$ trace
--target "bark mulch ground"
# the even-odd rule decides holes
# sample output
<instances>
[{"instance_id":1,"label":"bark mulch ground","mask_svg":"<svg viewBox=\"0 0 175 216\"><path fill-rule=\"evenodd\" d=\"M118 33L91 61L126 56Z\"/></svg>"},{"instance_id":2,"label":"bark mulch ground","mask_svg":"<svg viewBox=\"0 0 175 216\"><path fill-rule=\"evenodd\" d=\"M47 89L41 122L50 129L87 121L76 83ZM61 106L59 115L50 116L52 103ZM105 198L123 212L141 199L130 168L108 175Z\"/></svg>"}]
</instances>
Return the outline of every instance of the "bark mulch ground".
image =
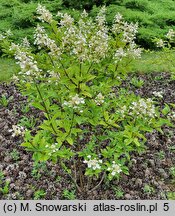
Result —
<instances>
[{"instance_id":1,"label":"bark mulch ground","mask_svg":"<svg viewBox=\"0 0 175 216\"><path fill-rule=\"evenodd\" d=\"M169 199L168 191L175 192L175 128L163 127L164 136L157 132L151 134L147 133L146 151L142 155L133 154L129 168L129 176L122 175L120 181L115 181L103 183L94 191L90 194L81 194L77 192L74 185L71 180L66 174L62 172L58 164L53 164L49 162L36 164L32 159L32 155L19 145L22 143L22 138L16 137L12 137L9 131L13 125L18 124L20 119L26 117L32 119L36 126L40 123L34 121L43 115L31 106L29 110L25 109L28 100L20 94L14 84L8 84L2 83L0 86L0 96L4 94L10 99L7 107L0 106L0 199L74 199L109 199ZM159 102L162 107L164 103L175 103L175 81L171 81L169 74L165 73L156 73L158 74L140 75L139 78L144 80L144 85L139 89L131 85L129 89L144 97L152 97L154 91L163 91L164 97ZM10 185L7 185L7 191L2 190L8 180Z\"/></svg>"}]
</instances>

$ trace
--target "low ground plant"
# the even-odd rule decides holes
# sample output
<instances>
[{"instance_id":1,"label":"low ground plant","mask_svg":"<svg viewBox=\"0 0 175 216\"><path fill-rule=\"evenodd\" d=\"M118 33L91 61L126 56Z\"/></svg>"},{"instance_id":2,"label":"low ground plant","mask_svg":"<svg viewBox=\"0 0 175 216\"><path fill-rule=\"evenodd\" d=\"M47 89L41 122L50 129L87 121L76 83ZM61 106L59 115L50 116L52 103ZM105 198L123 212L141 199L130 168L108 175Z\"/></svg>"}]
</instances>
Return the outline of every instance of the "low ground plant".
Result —
<instances>
[{"instance_id":1,"label":"low ground plant","mask_svg":"<svg viewBox=\"0 0 175 216\"><path fill-rule=\"evenodd\" d=\"M0 99L0 105L4 107L7 107L9 103L9 102L6 96L4 95L2 95Z\"/></svg>"},{"instance_id":2,"label":"low ground plant","mask_svg":"<svg viewBox=\"0 0 175 216\"><path fill-rule=\"evenodd\" d=\"M152 194L156 192L155 191L154 187L151 186L147 184L146 183L143 189L144 193L148 194Z\"/></svg>"},{"instance_id":3,"label":"low ground plant","mask_svg":"<svg viewBox=\"0 0 175 216\"><path fill-rule=\"evenodd\" d=\"M44 161L51 160L56 163L58 163L67 174L71 178L79 192L91 192L97 188L103 181L109 181L120 178L121 173L129 174L127 165L130 159L131 152L141 152L145 149L145 145L146 140L145 133L156 130L163 134L161 126L165 124L171 125L170 121L164 117L158 105L150 98L142 98L127 90L121 87L122 81L127 78L128 65L136 58L140 58L142 50L134 43L138 26L135 24L126 22L120 14L116 14L111 28L108 27L105 17L105 7L102 7L94 22L84 10L80 18L76 23L70 15L58 12L57 16L59 21L55 21L53 16L44 6L38 5L37 12L42 23L37 25L34 36L35 53L26 39L21 45L12 43L8 54L13 54L21 68L21 72L18 74L19 80L17 84L22 94L27 95L29 103L44 113L44 118L35 135L28 130L22 127L14 126L13 136L24 136L24 142L22 145L28 150L33 152L33 159L36 161ZM96 186L92 188L90 182L96 182Z\"/></svg>"},{"instance_id":4,"label":"low ground plant","mask_svg":"<svg viewBox=\"0 0 175 216\"><path fill-rule=\"evenodd\" d=\"M63 198L70 200L75 200L76 199L75 190L72 190L70 191L66 189L64 190L63 191L63 195L62 193Z\"/></svg>"},{"instance_id":5,"label":"low ground plant","mask_svg":"<svg viewBox=\"0 0 175 216\"><path fill-rule=\"evenodd\" d=\"M13 149L12 153L11 151L10 154L10 155L14 161L18 161L20 157L20 154L17 149Z\"/></svg>"},{"instance_id":6,"label":"low ground plant","mask_svg":"<svg viewBox=\"0 0 175 216\"><path fill-rule=\"evenodd\" d=\"M34 196L34 200L37 200L44 199L44 198L46 194L46 192L42 189L40 190L35 191Z\"/></svg>"},{"instance_id":7,"label":"low ground plant","mask_svg":"<svg viewBox=\"0 0 175 216\"><path fill-rule=\"evenodd\" d=\"M144 84L144 81L141 79L136 78L138 77L134 77L132 78L130 83L137 88L141 88Z\"/></svg>"}]
</instances>

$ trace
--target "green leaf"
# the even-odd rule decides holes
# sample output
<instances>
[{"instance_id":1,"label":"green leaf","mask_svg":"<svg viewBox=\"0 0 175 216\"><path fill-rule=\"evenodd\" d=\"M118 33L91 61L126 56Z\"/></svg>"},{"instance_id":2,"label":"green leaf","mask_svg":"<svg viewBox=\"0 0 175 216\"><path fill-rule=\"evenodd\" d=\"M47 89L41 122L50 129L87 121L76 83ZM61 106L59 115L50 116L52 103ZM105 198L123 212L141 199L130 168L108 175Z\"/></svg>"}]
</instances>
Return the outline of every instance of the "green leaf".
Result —
<instances>
[{"instance_id":1,"label":"green leaf","mask_svg":"<svg viewBox=\"0 0 175 216\"><path fill-rule=\"evenodd\" d=\"M43 111L45 111L45 108L38 102L32 102L32 106L34 106L34 107L39 109Z\"/></svg>"},{"instance_id":2,"label":"green leaf","mask_svg":"<svg viewBox=\"0 0 175 216\"><path fill-rule=\"evenodd\" d=\"M67 137L66 140L70 145L73 145L74 142L72 138L71 137Z\"/></svg>"},{"instance_id":3,"label":"green leaf","mask_svg":"<svg viewBox=\"0 0 175 216\"><path fill-rule=\"evenodd\" d=\"M82 80L86 80L84 81L87 82L94 79L95 78L97 77L94 75L90 75L92 74L88 75Z\"/></svg>"},{"instance_id":4,"label":"green leaf","mask_svg":"<svg viewBox=\"0 0 175 216\"><path fill-rule=\"evenodd\" d=\"M171 103L168 104L170 105L174 108L175 108L175 104Z\"/></svg>"},{"instance_id":5,"label":"green leaf","mask_svg":"<svg viewBox=\"0 0 175 216\"><path fill-rule=\"evenodd\" d=\"M133 142L135 143L138 148L140 145L140 141L139 143L138 138L134 138Z\"/></svg>"},{"instance_id":6,"label":"green leaf","mask_svg":"<svg viewBox=\"0 0 175 216\"><path fill-rule=\"evenodd\" d=\"M86 176L93 176L94 174L91 169L87 169L85 173Z\"/></svg>"},{"instance_id":7,"label":"green leaf","mask_svg":"<svg viewBox=\"0 0 175 216\"><path fill-rule=\"evenodd\" d=\"M108 121L109 119L109 115L107 111L104 111L104 115L105 121Z\"/></svg>"},{"instance_id":8,"label":"green leaf","mask_svg":"<svg viewBox=\"0 0 175 216\"><path fill-rule=\"evenodd\" d=\"M45 130L52 131L51 127L47 125L44 123L38 127L42 128L41 129Z\"/></svg>"},{"instance_id":9,"label":"green leaf","mask_svg":"<svg viewBox=\"0 0 175 216\"><path fill-rule=\"evenodd\" d=\"M33 145L29 142L25 142L20 145L27 148L27 150L31 151L35 151L36 149L34 145Z\"/></svg>"},{"instance_id":10,"label":"green leaf","mask_svg":"<svg viewBox=\"0 0 175 216\"><path fill-rule=\"evenodd\" d=\"M81 116L77 116L76 115L75 120L79 125L83 122L83 118Z\"/></svg>"},{"instance_id":11,"label":"green leaf","mask_svg":"<svg viewBox=\"0 0 175 216\"><path fill-rule=\"evenodd\" d=\"M157 132L158 130L163 136L164 133L161 128L156 128Z\"/></svg>"},{"instance_id":12,"label":"green leaf","mask_svg":"<svg viewBox=\"0 0 175 216\"><path fill-rule=\"evenodd\" d=\"M106 121L101 120L99 123L99 125L107 126L108 125L104 122Z\"/></svg>"},{"instance_id":13,"label":"green leaf","mask_svg":"<svg viewBox=\"0 0 175 216\"><path fill-rule=\"evenodd\" d=\"M163 110L162 111L163 114L166 115L170 112L170 108L166 103L165 106Z\"/></svg>"},{"instance_id":14,"label":"green leaf","mask_svg":"<svg viewBox=\"0 0 175 216\"><path fill-rule=\"evenodd\" d=\"M72 128L71 132L73 133L71 134L77 135L77 133L81 133L83 131L81 129L77 128Z\"/></svg>"},{"instance_id":15,"label":"green leaf","mask_svg":"<svg viewBox=\"0 0 175 216\"><path fill-rule=\"evenodd\" d=\"M130 139L125 139L124 142L127 146L128 145L132 143L133 142L133 138L128 138Z\"/></svg>"},{"instance_id":16,"label":"green leaf","mask_svg":"<svg viewBox=\"0 0 175 216\"><path fill-rule=\"evenodd\" d=\"M90 93L86 91L82 91L82 95L87 96L87 97L92 98L92 97L91 93Z\"/></svg>"}]
</instances>

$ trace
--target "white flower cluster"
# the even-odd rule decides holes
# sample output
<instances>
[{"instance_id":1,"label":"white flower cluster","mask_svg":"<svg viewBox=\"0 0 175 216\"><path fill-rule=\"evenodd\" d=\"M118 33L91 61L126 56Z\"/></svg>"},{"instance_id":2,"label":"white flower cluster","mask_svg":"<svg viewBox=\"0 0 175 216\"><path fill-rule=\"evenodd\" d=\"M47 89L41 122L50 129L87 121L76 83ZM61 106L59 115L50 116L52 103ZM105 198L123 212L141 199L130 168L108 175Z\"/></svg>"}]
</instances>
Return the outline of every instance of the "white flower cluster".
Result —
<instances>
[{"instance_id":1,"label":"white flower cluster","mask_svg":"<svg viewBox=\"0 0 175 216\"><path fill-rule=\"evenodd\" d=\"M15 83L19 82L19 80L18 76L14 75L12 77L12 81Z\"/></svg>"},{"instance_id":2,"label":"white flower cluster","mask_svg":"<svg viewBox=\"0 0 175 216\"><path fill-rule=\"evenodd\" d=\"M138 24L136 23L137 24L130 23L130 24L126 22L124 22L123 29L124 27L123 31L124 29L123 37L123 41L127 43L132 43L136 37L136 33L138 32Z\"/></svg>"},{"instance_id":3,"label":"white flower cluster","mask_svg":"<svg viewBox=\"0 0 175 216\"><path fill-rule=\"evenodd\" d=\"M59 24L60 24L60 26L68 27L72 25L74 23L74 19L69 15L66 13L64 14L59 12L58 11L57 16L62 18Z\"/></svg>"},{"instance_id":4,"label":"white flower cluster","mask_svg":"<svg viewBox=\"0 0 175 216\"><path fill-rule=\"evenodd\" d=\"M142 49L141 48L137 48L137 46L134 42L129 44L129 49L128 47L127 52L128 56L129 56L135 59L137 58L141 58Z\"/></svg>"},{"instance_id":5,"label":"white flower cluster","mask_svg":"<svg viewBox=\"0 0 175 216\"><path fill-rule=\"evenodd\" d=\"M48 154L50 156L54 153L55 153L60 149L57 147L58 143L55 143L49 146L48 143L45 147L49 149L50 150Z\"/></svg>"},{"instance_id":6,"label":"white flower cluster","mask_svg":"<svg viewBox=\"0 0 175 216\"><path fill-rule=\"evenodd\" d=\"M111 167L107 167L109 168L106 170L110 171L111 175L114 176L117 174L120 174L118 173L122 172L120 165L121 164L116 164L115 161L113 161Z\"/></svg>"},{"instance_id":7,"label":"white flower cluster","mask_svg":"<svg viewBox=\"0 0 175 216\"><path fill-rule=\"evenodd\" d=\"M81 16L82 18L77 22L78 26L74 25L74 21L71 17L66 14L58 13L58 15L62 18L59 24L60 25L60 29L64 28L64 36L62 39L62 43L60 46L70 52L71 55L76 55L80 61L89 61L98 63L100 59L102 59L105 57L108 50L108 31L106 26L105 25L105 17L104 13L106 9L102 8L97 16L96 20L97 26L96 25L92 20L93 19L84 20L85 17L87 17L87 13L83 12ZM65 30L65 26L67 27Z\"/></svg>"},{"instance_id":8,"label":"white flower cluster","mask_svg":"<svg viewBox=\"0 0 175 216\"><path fill-rule=\"evenodd\" d=\"M121 61L123 57L129 56L133 58L140 58L141 56L142 49L137 47L136 43L134 41L136 37L136 33L138 32L138 24L129 23L124 21L122 15L120 15L119 13L115 16L114 21L112 28L112 32L115 34L122 34L122 41L129 45L128 46L124 48L120 47L116 52L114 56L114 59L116 59L116 62Z\"/></svg>"},{"instance_id":9,"label":"white flower cluster","mask_svg":"<svg viewBox=\"0 0 175 216\"><path fill-rule=\"evenodd\" d=\"M98 105L100 105L104 103L104 97L100 92L96 97L95 99L95 103Z\"/></svg>"},{"instance_id":10,"label":"white flower cluster","mask_svg":"<svg viewBox=\"0 0 175 216\"><path fill-rule=\"evenodd\" d=\"M75 96L71 98L72 99L67 102L66 100L63 104L63 106L73 107L75 109L80 107L77 107L81 104L85 104L85 103L84 99L78 96L78 94L75 95Z\"/></svg>"},{"instance_id":11,"label":"white flower cluster","mask_svg":"<svg viewBox=\"0 0 175 216\"><path fill-rule=\"evenodd\" d=\"M26 36L24 39L23 37L22 45L23 47L28 48L30 47L30 43L27 38Z\"/></svg>"},{"instance_id":12,"label":"white flower cluster","mask_svg":"<svg viewBox=\"0 0 175 216\"><path fill-rule=\"evenodd\" d=\"M137 22L136 24L130 23L129 25L129 23L124 21L122 15L118 13L118 15L117 13L114 19L114 22L112 26L112 31L114 34L118 34L122 33L122 38L123 36L122 40L126 43L132 43L136 37L136 33L138 32L138 26Z\"/></svg>"},{"instance_id":13,"label":"white flower cluster","mask_svg":"<svg viewBox=\"0 0 175 216\"><path fill-rule=\"evenodd\" d=\"M21 47L21 46L17 44L11 43L10 50L12 51L16 51L14 52L20 51Z\"/></svg>"},{"instance_id":14,"label":"white flower cluster","mask_svg":"<svg viewBox=\"0 0 175 216\"><path fill-rule=\"evenodd\" d=\"M118 59L120 62L122 59L122 58L127 56L127 54L121 46L116 52L114 56L114 58Z\"/></svg>"},{"instance_id":15,"label":"white flower cluster","mask_svg":"<svg viewBox=\"0 0 175 216\"><path fill-rule=\"evenodd\" d=\"M153 94L155 97L163 98L163 92L162 91L158 92L154 91Z\"/></svg>"},{"instance_id":16,"label":"white flower cluster","mask_svg":"<svg viewBox=\"0 0 175 216\"><path fill-rule=\"evenodd\" d=\"M59 80L60 78L60 73L58 72L56 72L52 70L48 70L47 73L49 74L49 78L54 78Z\"/></svg>"},{"instance_id":17,"label":"white flower cluster","mask_svg":"<svg viewBox=\"0 0 175 216\"><path fill-rule=\"evenodd\" d=\"M26 131L24 127L15 125L14 126L13 124L12 129L9 130L9 132L13 132L12 135L12 137L20 136L24 136L25 132Z\"/></svg>"},{"instance_id":18,"label":"white flower cluster","mask_svg":"<svg viewBox=\"0 0 175 216\"><path fill-rule=\"evenodd\" d=\"M134 59L139 58L141 58L142 49L141 48L137 48L136 44L134 42L129 44L127 49L124 49L120 47L117 51L116 49L116 52L114 56L114 59L116 59L116 63L118 61L121 61L123 58L124 57L128 56L134 58Z\"/></svg>"},{"instance_id":19,"label":"white flower cluster","mask_svg":"<svg viewBox=\"0 0 175 216\"><path fill-rule=\"evenodd\" d=\"M52 15L49 10L46 9L45 6L43 6L39 4L38 5L37 10L37 14L38 14L41 16L37 18L39 19L43 22L46 22L51 23L52 21Z\"/></svg>"},{"instance_id":20,"label":"white flower cluster","mask_svg":"<svg viewBox=\"0 0 175 216\"><path fill-rule=\"evenodd\" d=\"M156 112L155 107L152 100L149 98L147 99L140 99L140 100L136 102L132 102L132 105L128 108L131 110L129 114L133 116L138 115L138 116L151 117L151 118L156 117Z\"/></svg>"},{"instance_id":21,"label":"white flower cluster","mask_svg":"<svg viewBox=\"0 0 175 216\"><path fill-rule=\"evenodd\" d=\"M162 48L165 46L165 42L161 39L159 39L159 41L158 39L156 43L157 47Z\"/></svg>"},{"instance_id":22,"label":"white flower cluster","mask_svg":"<svg viewBox=\"0 0 175 216\"><path fill-rule=\"evenodd\" d=\"M114 34L118 34L122 33L123 29L123 24L124 24L122 15L119 13L117 13L114 18L114 21L112 27L112 31Z\"/></svg>"},{"instance_id":23,"label":"white flower cluster","mask_svg":"<svg viewBox=\"0 0 175 216\"><path fill-rule=\"evenodd\" d=\"M60 73L58 72L53 71L55 70L48 70L47 72L47 76L45 73L44 77L46 77L48 81L48 83L53 83L54 81L55 85L58 85L59 83L60 77Z\"/></svg>"},{"instance_id":24,"label":"white flower cluster","mask_svg":"<svg viewBox=\"0 0 175 216\"><path fill-rule=\"evenodd\" d=\"M168 33L167 33L166 37L170 40L174 39L175 35L175 31L173 29L169 29Z\"/></svg>"},{"instance_id":25,"label":"white flower cluster","mask_svg":"<svg viewBox=\"0 0 175 216\"><path fill-rule=\"evenodd\" d=\"M12 33L10 29L5 32L6 33L0 34L0 41L3 40L8 37L12 35Z\"/></svg>"},{"instance_id":26,"label":"white flower cluster","mask_svg":"<svg viewBox=\"0 0 175 216\"><path fill-rule=\"evenodd\" d=\"M96 158L92 159L91 160L91 155L89 155L87 156L88 160L84 160L83 163L87 164L88 168L92 168L94 170L101 169L101 165L99 164L102 164L102 160L97 160Z\"/></svg>"},{"instance_id":27,"label":"white flower cluster","mask_svg":"<svg viewBox=\"0 0 175 216\"><path fill-rule=\"evenodd\" d=\"M19 61L17 62L20 66L21 70L21 72L19 73L24 74L28 76L32 76L31 75L35 76L39 75L40 70L39 69L37 65L37 63L34 59L32 55L31 57L28 53L21 51L17 51L15 55L15 59Z\"/></svg>"},{"instance_id":28,"label":"white flower cluster","mask_svg":"<svg viewBox=\"0 0 175 216\"><path fill-rule=\"evenodd\" d=\"M106 8L104 5L99 12L96 18L96 23L97 21L98 26L103 27L106 23L106 17L105 16L106 12Z\"/></svg>"},{"instance_id":29,"label":"white flower cluster","mask_svg":"<svg viewBox=\"0 0 175 216\"><path fill-rule=\"evenodd\" d=\"M55 41L49 38L45 31L44 27L42 27L38 24L36 29L35 32L34 37L35 39L34 44L38 45L38 48L41 49L43 47L47 47L50 51L50 53L48 53L52 56L57 56L58 58L61 54L60 47L59 49L55 42Z\"/></svg>"},{"instance_id":30,"label":"white flower cluster","mask_svg":"<svg viewBox=\"0 0 175 216\"><path fill-rule=\"evenodd\" d=\"M31 55L25 51L22 51L22 50L21 46L17 45L13 43L12 42L10 49L11 50L15 51L15 59L17 60L17 64L19 64L21 69L21 72L18 74L22 74L25 75L30 76L32 75L36 77L40 75L41 70L38 68L37 63Z\"/></svg>"},{"instance_id":31,"label":"white flower cluster","mask_svg":"<svg viewBox=\"0 0 175 216\"><path fill-rule=\"evenodd\" d=\"M5 33L6 36L9 37L7 36L12 36L13 34L9 28Z\"/></svg>"},{"instance_id":32,"label":"white flower cluster","mask_svg":"<svg viewBox=\"0 0 175 216\"><path fill-rule=\"evenodd\" d=\"M91 54L91 61L93 61L97 63L99 62L99 59L101 59L105 58L109 48L108 40L109 41L108 29L106 25L106 18L105 14L106 12L106 8L104 7L102 7L98 14L96 18L96 22L98 27L96 32L92 36L89 42L88 47L89 47L91 51L90 56ZM93 28L92 31L93 33Z\"/></svg>"},{"instance_id":33,"label":"white flower cluster","mask_svg":"<svg viewBox=\"0 0 175 216\"><path fill-rule=\"evenodd\" d=\"M6 36L2 34L0 34L0 41L6 38Z\"/></svg>"},{"instance_id":34,"label":"white flower cluster","mask_svg":"<svg viewBox=\"0 0 175 216\"><path fill-rule=\"evenodd\" d=\"M81 17L84 18L88 17L88 14L85 9L84 9L82 13L81 12Z\"/></svg>"}]
</instances>

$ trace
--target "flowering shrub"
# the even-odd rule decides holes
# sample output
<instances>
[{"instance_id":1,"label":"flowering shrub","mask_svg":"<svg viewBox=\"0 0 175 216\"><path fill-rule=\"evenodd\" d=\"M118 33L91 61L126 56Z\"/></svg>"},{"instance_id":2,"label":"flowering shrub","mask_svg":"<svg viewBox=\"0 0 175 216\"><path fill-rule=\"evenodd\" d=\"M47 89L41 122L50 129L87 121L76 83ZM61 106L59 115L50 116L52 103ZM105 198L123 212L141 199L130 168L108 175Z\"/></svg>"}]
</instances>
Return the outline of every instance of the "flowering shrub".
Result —
<instances>
[{"instance_id":1,"label":"flowering shrub","mask_svg":"<svg viewBox=\"0 0 175 216\"><path fill-rule=\"evenodd\" d=\"M151 132L155 129L161 132L161 126L169 121L160 117L161 112L152 99L143 99L124 89L119 87L127 75L127 65L135 58L139 58L141 54L141 49L137 47L134 41L137 31L137 25L125 22L120 14L116 15L111 29L108 28L105 19L105 7L102 7L94 22L84 10L77 24L68 14L57 13L58 21L55 21L52 15L45 7L39 5L37 11L39 18L45 24L36 26L34 37L35 39L34 43L38 50L34 53L30 47L26 39L21 45L11 44L10 52L14 53L15 57L21 69L19 76L20 80L18 85L22 93L28 96L28 100L35 107L41 110L46 115L34 136L29 130L25 132L25 140L22 145L28 150L33 152L33 156L34 160L51 160L60 164L72 179L79 191L89 190L86 185L87 179L94 176L100 180L98 185L105 179L119 178L122 173L128 174L127 161L130 157L130 154L133 150L139 152L143 150L146 139L144 135L146 131Z\"/></svg>"}]
</instances>

